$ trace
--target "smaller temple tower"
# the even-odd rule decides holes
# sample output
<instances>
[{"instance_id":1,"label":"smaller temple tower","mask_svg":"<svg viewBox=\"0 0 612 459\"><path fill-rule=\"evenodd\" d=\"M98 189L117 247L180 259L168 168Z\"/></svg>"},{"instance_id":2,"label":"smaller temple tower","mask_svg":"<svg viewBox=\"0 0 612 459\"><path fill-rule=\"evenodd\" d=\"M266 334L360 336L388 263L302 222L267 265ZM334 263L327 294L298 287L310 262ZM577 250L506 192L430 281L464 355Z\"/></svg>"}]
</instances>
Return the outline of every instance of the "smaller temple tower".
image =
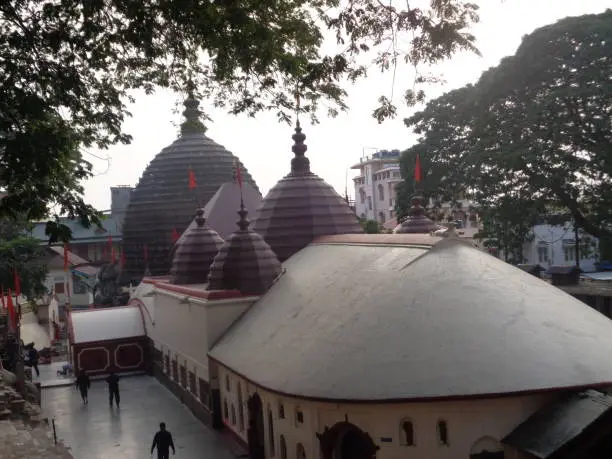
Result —
<instances>
[{"instance_id":1,"label":"smaller temple tower","mask_svg":"<svg viewBox=\"0 0 612 459\"><path fill-rule=\"evenodd\" d=\"M292 137L294 141L292 149L295 156L291 161L291 171L272 188L264 199L254 224L254 230L262 235L282 262L320 236L363 232L354 212L345 200L325 181L311 172L309 159L304 155L308 148L304 142L306 138L298 120Z\"/></svg>"},{"instance_id":2,"label":"smaller temple tower","mask_svg":"<svg viewBox=\"0 0 612 459\"><path fill-rule=\"evenodd\" d=\"M271 286L282 271L281 263L271 248L258 233L248 228L250 224L243 202L241 202L238 225L239 229L229 236L212 263L207 289L212 290L237 290L246 295L259 295L265 293Z\"/></svg>"},{"instance_id":3,"label":"smaller temple tower","mask_svg":"<svg viewBox=\"0 0 612 459\"><path fill-rule=\"evenodd\" d=\"M203 209L197 209L194 221L196 225L190 225L175 245L171 271L171 277L170 282L173 284L185 285L192 284L205 284L208 278L210 267L215 257L223 245L224 242L217 232L206 225L206 221Z\"/></svg>"}]
</instances>

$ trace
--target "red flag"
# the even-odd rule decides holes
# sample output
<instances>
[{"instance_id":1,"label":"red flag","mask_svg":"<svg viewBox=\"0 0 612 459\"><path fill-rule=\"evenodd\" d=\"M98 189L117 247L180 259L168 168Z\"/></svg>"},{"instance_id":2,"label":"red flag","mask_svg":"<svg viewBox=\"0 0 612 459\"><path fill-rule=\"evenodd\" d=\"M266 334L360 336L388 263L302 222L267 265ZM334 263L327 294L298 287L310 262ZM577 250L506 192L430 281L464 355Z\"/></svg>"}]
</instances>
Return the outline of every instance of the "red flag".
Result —
<instances>
[{"instance_id":1,"label":"red flag","mask_svg":"<svg viewBox=\"0 0 612 459\"><path fill-rule=\"evenodd\" d=\"M120 264L122 268L125 266L125 254L123 250L122 249L121 254Z\"/></svg>"},{"instance_id":2,"label":"red flag","mask_svg":"<svg viewBox=\"0 0 612 459\"><path fill-rule=\"evenodd\" d=\"M67 271L68 271L69 263L68 252L69 254L69 246L66 242L64 245L64 270Z\"/></svg>"},{"instance_id":3,"label":"red flag","mask_svg":"<svg viewBox=\"0 0 612 459\"><path fill-rule=\"evenodd\" d=\"M147 245L144 245L143 250L143 254L145 262L149 261L148 260L148 249Z\"/></svg>"},{"instance_id":4,"label":"red flag","mask_svg":"<svg viewBox=\"0 0 612 459\"><path fill-rule=\"evenodd\" d=\"M5 299L4 288L5 287L1 286L0 297L1 304L3 309L7 308L6 307Z\"/></svg>"},{"instance_id":5,"label":"red flag","mask_svg":"<svg viewBox=\"0 0 612 459\"><path fill-rule=\"evenodd\" d=\"M416 160L414 172L414 178L417 183L421 181L422 179L422 172L421 167L420 156L417 152L416 159Z\"/></svg>"},{"instance_id":6,"label":"red flag","mask_svg":"<svg viewBox=\"0 0 612 459\"><path fill-rule=\"evenodd\" d=\"M235 163L235 167L236 181L238 184L241 189L242 187L242 179L240 165L238 160L236 157Z\"/></svg>"},{"instance_id":7,"label":"red flag","mask_svg":"<svg viewBox=\"0 0 612 459\"><path fill-rule=\"evenodd\" d=\"M17 328L17 317L12 298L12 294L11 289L8 289L8 299L7 297L8 311L9 317L12 330L16 330Z\"/></svg>"},{"instance_id":8,"label":"red flag","mask_svg":"<svg viewBox=\"0 0 612 459\"><path fill-rule=\"evenodd\" d=\"M176 243L180 237L180 233L175 229L177 228L173 228L172 233L172 237L173 243Z\"/></svg>"},{"instance_id":9,"label":"red flag","mask_svg":"<svg viewBox=\"0 0 612 459\"><path fill-rule=\"evenodd\" d=\"M14 283L15 293L18 298L21 294L21 289L20 278L16 269L14 271Z\"/></svg>"},{"instance_id":10,"label":"red flag","mask_svg":"<svg viewBox=\"0 0 612 459\"><path fill-rule=\"evenodd\" d=\"M190 167L189 169L188 174L188 186L191 191L197 187L195 176L193 171Z\"/></svg>"}]
</instances>

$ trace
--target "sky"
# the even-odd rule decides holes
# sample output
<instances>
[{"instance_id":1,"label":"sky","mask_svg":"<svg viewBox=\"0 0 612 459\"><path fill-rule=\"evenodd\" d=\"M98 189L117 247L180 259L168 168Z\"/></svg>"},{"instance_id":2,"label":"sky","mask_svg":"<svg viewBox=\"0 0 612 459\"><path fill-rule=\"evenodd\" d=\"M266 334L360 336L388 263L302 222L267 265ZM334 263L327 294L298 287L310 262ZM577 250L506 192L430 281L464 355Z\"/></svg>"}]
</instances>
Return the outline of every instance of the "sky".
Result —
<instances>
[{"instance_id":1,"label":"sky","mask_svg":"<svg viewBox=\"0 0 612 459\"><path fill-rule=\"evenodd\" d=\"M354 85L347 86L349 111L333 119L320 116L320 124L313 126L302 120L312 171L324 179L343 196L348 175L348 195L354 195L351 177L358 174L349 167L359 162L361 156L382 149L404 149L415 143L416 137L403 124L403 119L414 110L400 104L401 91L395 91L399 113L398 117L380 124L370 116L379 96L391 94L391 75L372 70L368 78ZM540 27L566 17L602 12L610 6L610 0L475 0L480 6L480 21L472 30L482 56L466 53L457 54L450 60L436 67L434 71L442 74L447 84L425 87L429 99L477 80L483 71L498 64L502 57L514 54L523 36ZM130 145L118 145L104 151L90 149L84 158L93 163L95 176L85 182L85 200L100 210L110 209L110 187L120 185L135 186L148 163L164 148L176 139L181 116L174 108L182 96L168 91L159 91L153 95L135 94L136 101L128 107L133 116L125 121L124 130L134 138ZM213 119L207 123L209 137L239 157L257 183L264 196L275 183L289 172L293 129L287 125L279 123L273 114L262 113L255 118L230 115L213 107L206 101L201 101L200 108ZM396 76L397 88L405 87L400 81L412 81L414 74L407 68L401 68Z\"/></svg>"}]
</instances>

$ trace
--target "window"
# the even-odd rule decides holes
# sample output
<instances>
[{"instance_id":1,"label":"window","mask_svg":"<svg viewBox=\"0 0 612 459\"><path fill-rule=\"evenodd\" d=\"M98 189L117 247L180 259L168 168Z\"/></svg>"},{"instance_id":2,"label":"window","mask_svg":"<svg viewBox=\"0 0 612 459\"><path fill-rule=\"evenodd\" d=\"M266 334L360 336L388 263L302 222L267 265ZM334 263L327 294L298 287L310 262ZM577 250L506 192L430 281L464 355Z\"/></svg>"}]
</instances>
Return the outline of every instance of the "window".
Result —
<instances>
[{"instance_id":1,"label":"window","mask_svg":"<svg viewBox=\"0 0 612 459\"><path fill-rule=\"evenodd\" d=\"M301 443L298 443L296 447L296 458L299 459L306 459L306 455L304 447Z\"/></svg>"},{"instance_id":2,"label":"window","mask_svg":"<svg viewBox=\"0 0 612 459\"><path fill-rule=\"evenodd\" d=\"M538 259L539 263L547 263L548 261L548 245L544 243L544 244L539 243L541 244L538 244L537 249Z\"/></svg>"},{"instance_id":3,"label":"window","mask_svg":"<svg viewBox=\"0 0 612 459\"><path fill-rule=\"evenodd\" d=\"M280 458L283 459L287 459L287 451L285 438L282 434L280 437Z\"/></svg>"},{"instance_id":4,"label":"window","mask_svg":"<svg viewBox=\"0 0 612 459\"><path fill-rule=\"evenodd\" d=\"M226 375L225 379L225 383L227 392L231 392L230 380L228 375Z\"/></svg>"},{"instance_id":5,"label":"window","mask_svg":"<svg viewBox=\"0 0 612 459\"><path fill-rule=\"evenodd\" d=\"M439 420L437 426L439 443L442 445L447 445L449 444L448 439L448 430L446 421L442 420Z\"/></svg>"},{"instance_id":6,"label":"window","mask_svg":"<svg viewBox=\"0 0 612 459\"><path fill-rule=\"evenodd\" d=\"M269 449L270 457L273 457L275 454L275 437L273 420L273 416L271 407L268 404L268 411L267 409L268 419L268 425L269 445Z\"/></svg>"},{"instance_id":7,"label":"window","mask_svg":"<svg viewBox=\"0 0 612 459\"><path fill-rule=\"evenodd\" d=\"M64 282L56 282L55 285L54 289L56 294L64 294L65 292L65 286Z\"/></svg>"},{"instance_id":8,"label":"window","mask_svg":"<svg viewBox=\"0 0 612 459\"><path fill-rule=\"evenodd\" d=\"M281 402L279 405L279 418L281 419L285 419L285 415L284 406Z\"/></svg>"},{"instance_id":9,"label":"window","mask_svg":"<svg viewBox=\"0 0 612 459\"><path fill-rule=\"evenodd\" d=\"M563 249L564 257L565 261L575 261L575 255L576 247L574 241L563 241Z\"/></svg>"},{"instance_id":10,"label":"window","mask_svg":"<svg viewBox=\"0 0 612 459\"><path fill-rule=\"evenodd\" d=\"M405 446L414 446L415 442L413 422L409 419L405 419L401 421L400 432L400 443Z\"/></svg>"},{"instance_id":11,"label":"window","mask_svg":"<svg viewBox=\"0 0 612 459\"><path fill-rule=\"evenodd\" d=\"M240 382L239 381L237 385L238 401L238 409L239 425L240 431L244 431L245 425L244 410L242 394Z\"/></svg>"},{"instance_id":12,"label":"window","mask_svg":"<svg viewBox=\"0 0 612 459\"><path fill-rule=\"evenodd\" d=\"M72 288L73 294L77 295L78 294L86 294L88 291L88 286L81 278L77 277L73 272L72 277Z\"/></svg>"},{"instance_id":13,"label":"window","mask_svg":"<svg viewBox=\"0 0 612 459\"><path fill-rule=\"evenodd\" d=\"M379 184L378 187L379 199L380 201L384 201L384 188L382 184Z\"/></svg>"},{"instance_id":14,"label":"window","mask_svg":"<svg viewBox=\"0 0 612 459\"><path fill-rule=\"evenodd\" d=\"M224 397L223 404L223 411L224 417L226 420L229 419L229 415L228 406L227 400Z\"/></svg>"},{"instance_id":15,"label":"window","mask_svg":"<svg viewBox=\"0 0 612 459\"><path fill-rule=\"evenodd\" d=\"M370 196L367 197L368 202L368 206L369 210L372 210L373 206L372 208L372 197Z\"/></svg>"},{"instance_id":16,"label":"window","mask_svg":"<svg viewBox=\"0 0 612 459\"><path fill-rule=\"evenodd\" d=\"M385 213L381 211L380 213L379 211L379 222L382 224L384 224L386 220L386 218Z\"/></svg>"},{"instance_id":17,"label":"window","mask_svg":"<svg viewBox=\"0 0 612 459\"><path fill-rule=\"evenodd\" d=\"M304 422L304 416L302 411L297 407L295 413L295 417L296 425L299 424L303 424Z\"/></svg>"},{"instance_id":18,"label":"window","mask_svg":"<svg viewBox=\"0 0 612 459\"><path fill-rule=\"evenodd\" d=\"M232 425L236 425L236 412L234 404L231 404L231 421Z\"/></svg>"},{"instance_id":19,"label":"window","mask_svg":"<svg viewBox=\"0 0 612 459\"><path fill-rule=\"evenodd\" d=\"M360 202L363 204L365 202L366 194L364 190L362 189L359 190L360 198Z\"/></svg>"}]
</instances>

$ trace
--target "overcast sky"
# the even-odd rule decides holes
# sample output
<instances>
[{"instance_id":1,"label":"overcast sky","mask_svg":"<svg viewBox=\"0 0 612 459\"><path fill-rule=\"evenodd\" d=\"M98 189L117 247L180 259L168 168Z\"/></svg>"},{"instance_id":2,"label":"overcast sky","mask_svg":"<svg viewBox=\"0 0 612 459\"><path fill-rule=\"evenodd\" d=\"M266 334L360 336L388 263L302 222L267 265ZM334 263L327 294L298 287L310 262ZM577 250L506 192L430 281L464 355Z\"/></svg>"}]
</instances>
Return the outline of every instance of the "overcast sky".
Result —
<instances>
[{"instance_id":1,"label":"overcast sky","mask_svg":"<svg viewBox=\"0 0 612 459\"><path fill-rule=\"evenodd\" d=\"M314 126L303 122L312 171L322 177L343 196L347 169L365 153L370 153L375 149L404 149L414 143L414 137L402 121L410 112L403 106L397 119L378 124L371 116L377 98L391 88L391 76L372 71L368 79L350 87L348 103L350 110L334 119L321 118L321 124ZM513 54L520 43L522 37L537 28L565 17L601 12L610 7L610 0L476 0L481 6L479 24L472 29L483 57L467 54L458 55L439 67L448 84L427 88L430 97L477 80L484 70L497 64L502 57ZM106 151L88 150L106 161L87 154L85 158L93 162L96 176L86 182L86 200L100 210L110 208L110 187L117 185L136 185L146 166L159 151L177 138L177 124L181 122L181 115L172 113L179 96L170 92L159 92L154 95L137 94L135 103L129 108L134 116L126 121L125 130L134 137L132 144L116 146ZM213 123L209 122L207 135L238 156L255 179L264 195L281 178L289 172L293 129L278 123L273 114L261 114L255 119L225 114L203 101L200 107L212 117ZM411 80L413 76L408 69L401 69L396 78ZM351 178L356 171L349 171L348 194L353 195Z\"/></svg>"}]
</instances>

